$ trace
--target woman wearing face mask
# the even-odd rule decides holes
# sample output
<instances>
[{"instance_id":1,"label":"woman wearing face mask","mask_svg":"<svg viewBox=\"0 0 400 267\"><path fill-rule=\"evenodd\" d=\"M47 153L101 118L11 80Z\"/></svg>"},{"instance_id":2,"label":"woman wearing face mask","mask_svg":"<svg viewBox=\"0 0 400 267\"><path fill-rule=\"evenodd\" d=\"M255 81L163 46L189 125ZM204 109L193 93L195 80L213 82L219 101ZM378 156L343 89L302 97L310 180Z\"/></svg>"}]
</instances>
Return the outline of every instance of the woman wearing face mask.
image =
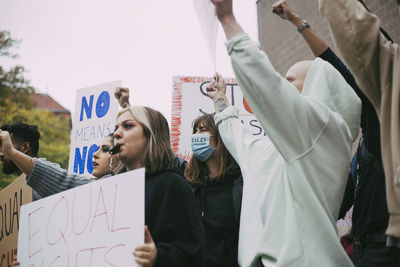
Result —
<instances>
[{"instance_id":1,"label":"woman wearing face mask","mask_svg":"<svg viewBox=\"0 0 400 267\"><path fill-rule=\"evenodd\" d=\"M114 144L119 147L118 157L125 166L127 171L146 167L145 192L145 243L137 248L134 253L137 262L144 266L204 266L205 261L204 254L204 229L199 216L196 211L193 197L191 191L179 169L173 169L174 156L171 149L168 123L161 113L147 107L129 106L120 112L117 119L114 136ZM31 159L21 164L21 157L26 159L25 154L14 150L10 152L11 146L6 144L6 139L0 131L0 138L3 143L3 153L7 154L16 164L19 168L27 174L27 183L45 197L92 181L88 179L82 179L78 176L69 176L62 183L52 176L45 180L41 177L42 162L38 160L31 162Z\"/></svg>"},{"instance_id":2,"label":"woman wearing face mask","mask_svg":"<svg viewBox=\"0 0 400 267\"><path fill-rule=\"evenodd\" d=\"M206 251L206 259L208 267L215 266L238 266L238 237L242 191L243 183L240 169L225 147L219 135L219 131L211 115L203 115L195 120L193 125L192 146L193 155L189 162L185 172L185 176L192 186L195 197L198 213L200 214L205 229Z\"/></svg>"}]
</instances>

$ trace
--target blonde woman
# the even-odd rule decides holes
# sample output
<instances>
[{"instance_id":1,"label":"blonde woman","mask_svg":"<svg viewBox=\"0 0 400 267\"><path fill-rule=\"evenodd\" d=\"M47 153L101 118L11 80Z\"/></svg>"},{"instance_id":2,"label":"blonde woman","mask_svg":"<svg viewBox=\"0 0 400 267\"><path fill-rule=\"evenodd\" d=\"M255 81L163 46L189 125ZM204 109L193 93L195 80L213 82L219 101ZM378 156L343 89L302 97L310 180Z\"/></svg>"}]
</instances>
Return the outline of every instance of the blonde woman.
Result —
<instances>
[{"instance_id":1,"label":"blonde woman","mask_svg":"<svg viewBox=\"0 0 400 267\"><path fill-rule=\"evenodd\" d=\"M119 147L118 157L128 171L144 167L146 168L145 194L145 244L136 248L134 254L138 263L144 266L204 266L204 230L199 216L195 210L195 205L191 191L180 170L173 167L174 155L171 149L168 123L161 113L148 107L130 106L120 111L117 118L114 135L114 145ZM87 179L83 180L76 176L68 176L69 180L62 183L53 176L44 179L40 170L43 169L43 164L40 160L28 158L23 154L10 147L6 132L0 132L0 138L3 143L2 152L8 155L15 162L17 166L27 174L27 183L44 197L74 187L91 182Z\"/></svg>"}]
</instances>

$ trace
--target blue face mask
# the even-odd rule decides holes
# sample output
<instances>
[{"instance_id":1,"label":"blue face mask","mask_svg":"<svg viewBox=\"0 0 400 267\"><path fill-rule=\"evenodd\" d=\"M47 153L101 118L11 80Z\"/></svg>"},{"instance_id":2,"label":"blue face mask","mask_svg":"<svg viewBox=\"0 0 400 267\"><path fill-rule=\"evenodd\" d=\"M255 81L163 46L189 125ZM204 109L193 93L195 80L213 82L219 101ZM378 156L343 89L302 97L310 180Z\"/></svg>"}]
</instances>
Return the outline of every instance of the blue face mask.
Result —
<instances>
[{"instance_id":1,"label":"blue face mask","mask_svg":"<svg viewBox=\"0 0 400 267\"><path fill-rule=\"evenodd\" d=\"M215 148L211 147L210 144L210 136L212 135L205 133L199 133L197 134L193 134L192 137L192 151L195 157L202 161L206 161L212 154L215 150Z\"/></svg>"}]
</instances>

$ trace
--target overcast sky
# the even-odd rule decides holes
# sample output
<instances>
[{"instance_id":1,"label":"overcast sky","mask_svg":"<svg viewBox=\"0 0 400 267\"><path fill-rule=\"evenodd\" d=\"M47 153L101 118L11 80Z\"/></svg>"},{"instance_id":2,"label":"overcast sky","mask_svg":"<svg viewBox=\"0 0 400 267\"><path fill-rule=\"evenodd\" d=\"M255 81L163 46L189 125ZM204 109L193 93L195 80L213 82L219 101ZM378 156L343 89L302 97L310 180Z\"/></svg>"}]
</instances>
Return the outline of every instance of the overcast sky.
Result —
<instances>
[{"instance_id":1,"label":"overcast sky","mask_svg":"<svg viewBox=\"0 0 400 267\"><path fill-rule=\"evenodd\" d=\"M23 40L17 51L20 56L17 60L2 60L1 64L7 67L17 64L23 65L29 71L26 75L38 92L49 94L62 105L73 112L75 103L76 89L116 80L122 80L122 85L131 88L131 104L146 105L161 111L170 120L172 81L172 75L211 76L213 72L213 65L191 0L112 0L0 0L0 30L9 30L13 38ZM235 0L234 7L237 19L253 40L258 41L256 0ZM217 44L217 69L222 75L234 77L224 44L226 39L220 26Z\"/></svg>"}]
</instances>

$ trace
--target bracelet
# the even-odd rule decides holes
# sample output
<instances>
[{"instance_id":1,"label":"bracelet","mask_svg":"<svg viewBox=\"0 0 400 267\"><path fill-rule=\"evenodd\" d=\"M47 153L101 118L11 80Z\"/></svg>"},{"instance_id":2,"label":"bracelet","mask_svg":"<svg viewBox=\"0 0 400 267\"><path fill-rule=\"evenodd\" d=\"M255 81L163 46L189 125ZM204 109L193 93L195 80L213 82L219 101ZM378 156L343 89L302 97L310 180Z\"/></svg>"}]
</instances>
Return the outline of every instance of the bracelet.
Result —
<instances>
[{"instance_id":1,"label":"bracelet","mask_svg":"<svg viewBox=\"0 0 400 267\"><path fill-rule=\"evenodd\" d=\"M297 32L301 33L301 32L307 28L310 28L310 24L305 20L303 20L303 24L301 25L297 28Z\"/></svg>"}]
</instances>

